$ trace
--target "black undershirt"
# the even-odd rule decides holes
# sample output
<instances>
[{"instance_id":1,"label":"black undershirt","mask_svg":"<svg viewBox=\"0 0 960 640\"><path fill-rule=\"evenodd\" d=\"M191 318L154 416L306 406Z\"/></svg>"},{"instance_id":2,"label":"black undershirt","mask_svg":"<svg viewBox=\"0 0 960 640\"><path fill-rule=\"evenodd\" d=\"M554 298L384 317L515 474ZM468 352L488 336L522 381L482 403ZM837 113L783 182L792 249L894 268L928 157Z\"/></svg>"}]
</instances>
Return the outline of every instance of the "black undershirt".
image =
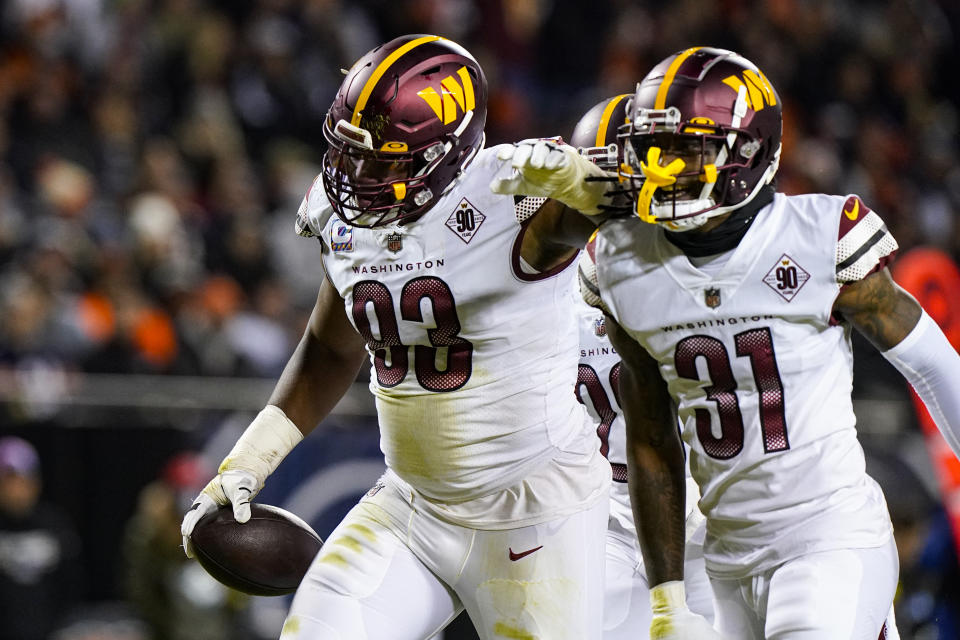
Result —
<instances>
[{"instance_id":1,"label":"black undershirt","mask_svg":"<svg viewBox=\"0 0 960 640\"><path fill-rule=\"evenodd\" d=\"M668 230L665 234L667 239L689 257L702 257L720 254L735 248L751 226L758 212L773 200L776 189L771 185L764 185L749 203L733 211L727 219L709 232L699 232L692 230L685 232L674 232Z\"/></svg>"}]
</instances>

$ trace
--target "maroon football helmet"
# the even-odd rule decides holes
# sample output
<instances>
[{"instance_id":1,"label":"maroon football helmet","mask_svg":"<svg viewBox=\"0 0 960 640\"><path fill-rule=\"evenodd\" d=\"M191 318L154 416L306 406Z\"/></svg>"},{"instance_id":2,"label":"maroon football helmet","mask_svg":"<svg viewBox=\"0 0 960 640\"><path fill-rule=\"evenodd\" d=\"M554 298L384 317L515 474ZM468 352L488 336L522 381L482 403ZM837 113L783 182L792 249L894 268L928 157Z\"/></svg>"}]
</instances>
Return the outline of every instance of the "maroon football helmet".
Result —
<instances>
[{"instance_id":1,"label":"maroon football helmet","mask_svg":"<svg viewBox=\"0 0 960 640\"><path fill-rule=\"evenodd\" d=\"M449 40L433 35L405 35L367 52L348 72L327 115L323 130L329 146L323 162L323 184L333 209L344 222L358 227L373 227L417 218L434 204L484 144L487 94L486 79L478 63L466 50Z\"/></svg>"},{"instance_id":2,"label":"maroon football helmet","mask_svg":"<svg viewBox=\"0 0 960 640\"><path fill-rule=\"evenodd\" d=\"M576 125L570 140L571 145L578 148L579 153L610 174L611 187L606 195L612 197L601 207L608 213L627 213L632 207L628 193L620 183L616 175L619 158L618 130L626 124L630 100L633 94L621 94L604 100L595 105L583 115Z\"/></svg>"},{"instance_id":3,"label":"maroon football helmet","mask_svg":"<svg viewBox=\"0 0 960 640\"><path fill-rule=\"evenodd\" d=\"M577 123L570 139L570 144L578 149L580 153L605 170L616 171L618 164L618 144L617 137L619 128L627 122L627 106L632 94L623 94L602 100L585 113Z\"/></svg>"},{"instance_id":4,"label":"maroon football helmet","mask_svg":"<svg viewBox=\"0 0 960 640\"><path fill-rule=\"evenodd\" d=\"M636 212L644 221L662 224L672 230L681 231L699 227L709 218L729 212L749 202L765 184L771 182L779 166L782 131L782 107L778 94L761 71L750 61L731 51L706 47L694 47L668 57L653 68L639 84L631 102L628 122L619 132L622 154L620 173L636 200Z\"/></svg>"}]
</instances>

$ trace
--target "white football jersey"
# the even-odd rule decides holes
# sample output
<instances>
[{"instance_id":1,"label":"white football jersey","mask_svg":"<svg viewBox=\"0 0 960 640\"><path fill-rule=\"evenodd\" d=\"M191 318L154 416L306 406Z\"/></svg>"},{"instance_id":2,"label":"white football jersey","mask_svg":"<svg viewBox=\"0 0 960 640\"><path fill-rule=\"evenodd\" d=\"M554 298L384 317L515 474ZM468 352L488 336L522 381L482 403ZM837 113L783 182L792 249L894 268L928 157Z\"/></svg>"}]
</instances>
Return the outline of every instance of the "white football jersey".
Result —
<instances>
[{"instance_id":1,"label":"white football jersey","mask_svg":"<svg viewBox=\"0 0 960 640\"><path fill-rule=\"evenodd\" d=\"M865 471L864 454L856 436L852 400L852 357L849 326L830 315L841 285L860 279L887 264L898 246L880 218L854 196L779 195L758 214L750 229L719 270L701 271L655 227L632 217L606 221L580 262L585 299L605 310L659 362L661 373L678 408L693 475L701 489L700 508L708 519L705 555L712 575L740 577L775 565L799 554L845 547L864 547L881 545L892 533L883 493Z\"/></svg>"},{"instance_id":2,"label":"white football jersey","mask_svg":"<svg viewBox=\"0 0 960 640\"><path fill-rule=\"evenodd\" d=\"M576 375L577 330L574 309L574 259L547 273L532 275L523 272L519 254L525 219L535 207L489 191L490 181L511 171L510 165L497 160L495 147L480 152L453 187L415 223L367 229L348 226L331 212L319 180L307 195L298 216L297 231L320 239L327 277L343 298L347 316L367 342L371 365L370 388L376 399L382 448L388 467L428 501L439 503L442 517L459 523L488 526L555 516L560 507L568 510L605 493L609 479L587 426L589 418L570 390ZM513 485L567 454L597 457L581 487L528 487L525 506L471 502Z\"/></svg>"},{"instance_id":3,"label":"white football jersey","mask_svg":"<svg viewBox=\"0 0 960 640\"><path fill-rule=\"evenodd\" d=\"M578 373L576 391L577 399L584 404L595 428L600 445L600 451L609 461L612 473L610 514L617 519L621 527L635 536L636 532L627 484L626 447L625 423L620 405L619 386L620 358L607 336L603 311L584 303L582 296L577 303L580 336ZM688 482L686 513L688 518L697 507L699 492ZM688 466L685 472L689 481L690 475Z\"/></svg>"},{"instance_id":4,"label":"white football jersey","mask_svg":"<svg viewBox=\"0 0 960 640\"><path fill-rule=\"evenodd\" d=\"M631 532L635 531L627 484L627 475L624 422L619 404L618 378L621 364L620 359L607 337L603 313L581 301L577 305L580 342L578 348L579 361L576 390L576 398L584 404L595 428L600 445L600 452L609 460L612 474L610 515L618 520L623 528Z\"/></svg>"}]
</instances>

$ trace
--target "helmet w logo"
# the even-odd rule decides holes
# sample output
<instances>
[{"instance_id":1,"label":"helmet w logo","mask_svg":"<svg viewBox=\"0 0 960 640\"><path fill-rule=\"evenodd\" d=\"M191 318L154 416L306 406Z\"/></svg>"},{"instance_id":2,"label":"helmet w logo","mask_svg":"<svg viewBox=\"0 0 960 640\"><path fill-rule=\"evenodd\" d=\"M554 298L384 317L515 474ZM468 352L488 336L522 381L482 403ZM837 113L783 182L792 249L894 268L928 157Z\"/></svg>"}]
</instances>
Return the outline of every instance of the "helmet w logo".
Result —
<instances>
[{"instance_id":1,"label":"helmet w logo","mask_svg":"<svg viewBox=\"0 0 960 640\"><path fill-rule=\"evenodd\" d=\"M749 107L755 111L760 111L766 106L774 106L777 102L775 92L765 75L758 70L744 69L743 74L743 79L735 75L729 76L722 81L732 88L735 92L739 92L744 85L747 89L747 100Z\"/></svg>"},{"instance_id":2,"label":"helmet w logo","mask_svg":"<svg viewBox=\"0 0 960 640\"><path fill-rule=\"evenodd\" d=\"M452 75L448 76L441 81L440 94L432 86L417 92L419 96L425 100L443 124L449 124L457 119L458 108L465 113L475 109L474 87L466 67L461 67L457 72L456 77Z\"/></svg>"}]
</instances>

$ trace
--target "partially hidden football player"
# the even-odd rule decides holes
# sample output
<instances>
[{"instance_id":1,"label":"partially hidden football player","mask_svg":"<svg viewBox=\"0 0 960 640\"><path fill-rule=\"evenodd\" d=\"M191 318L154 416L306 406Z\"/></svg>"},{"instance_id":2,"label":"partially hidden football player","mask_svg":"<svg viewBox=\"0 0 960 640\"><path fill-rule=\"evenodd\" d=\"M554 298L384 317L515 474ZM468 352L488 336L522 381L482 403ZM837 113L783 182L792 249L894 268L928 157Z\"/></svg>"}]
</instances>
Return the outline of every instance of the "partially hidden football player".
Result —
<instances>
[{"instance_id":1,"label":"partially hidden football player","mask_svg":"<svg viewBox=\"0 0 960 640\"><path fill-rule=\"evenodd\" d=\"M606 542L606 569L604 605L604 640L640 640L647 638L652 616L649 585L637 536L627 483L626 433L619 392L620 358L607 335L604 312L583 302L578 289L579 359L576 393L594 421L602 452L611 464L613 481L610 492L610 513ZM569 142L582 155L612 174L616 174L618 163L618 130L626 121L631 94L621 94L602 101L586 112L576 125ZM713 619L712 594L704 567L703 548L705 521L696 504L700 491L687 470L684 577L685 599L692 612L702 615L710 623ZM609 213L633 215L624 189L616 202L622 205Z\"/></svg>"},{"instance_id":2,"label":"partially hidden football player","mask_svg":"<svg viewBox=\"0 0 960 640\"><path fill-rule=\"evenodd\" d=\"M607 332L622 361L619 384L626 421L629 482L653 604L652 638L701 638L684 603L684 459L676 424L678 412L707 523L703 554L715 599L716 629L729 639L874 639L884 632L898 578L898 559L884 495L867 473L852 408L852 329L860 331L913 384L955 454L960 454L960 358L932 319L888 274L897 244L880 217L856 195L785 195L774 190L781 146L782 102L759 67L731 51L695 46L664 59L639 83L621 132L618 176L632 196L635 215L604 221L581 260L581 287L588 302L604 311ZM512 163L519 175L490 187L502 192L556 195L556 186L540 166L527 169L525 141L500 154L521 159ZM580 162L576 155L556 145L543 153L562 156L555 166Z\"/></svg>"},{"instance_id":3,"label":"partially hidden football player","mask_svg":"<svg viewBox=\"0 0 960 640\"><path fill-rule=\"evenodd\" d=\"M329 413L368 360L387 471L329 536L293 598L282 639L420 640L432 637L466 609L481 638L601 639L605 536L611 468L600 453L590 418L575 397L578 338L575 305L576 257L596 225L556 201L493 194L487 185L494 179L510 179L515 170L496 148L483 148L488 84L477 61L460 45L432 34L399 37L367 53L348 70L323 128L328 145L322 172L304 198L295 223L299 234L317 239L324 276L309 324L265 408L250 425L182 521L185 548L196 520L221 505L232 504L237 521L249 517L249 503L287 453ZM599 211L611 185L593 164L574 167L560 193L579 208Z\"/></svg>"}]
</instances>

